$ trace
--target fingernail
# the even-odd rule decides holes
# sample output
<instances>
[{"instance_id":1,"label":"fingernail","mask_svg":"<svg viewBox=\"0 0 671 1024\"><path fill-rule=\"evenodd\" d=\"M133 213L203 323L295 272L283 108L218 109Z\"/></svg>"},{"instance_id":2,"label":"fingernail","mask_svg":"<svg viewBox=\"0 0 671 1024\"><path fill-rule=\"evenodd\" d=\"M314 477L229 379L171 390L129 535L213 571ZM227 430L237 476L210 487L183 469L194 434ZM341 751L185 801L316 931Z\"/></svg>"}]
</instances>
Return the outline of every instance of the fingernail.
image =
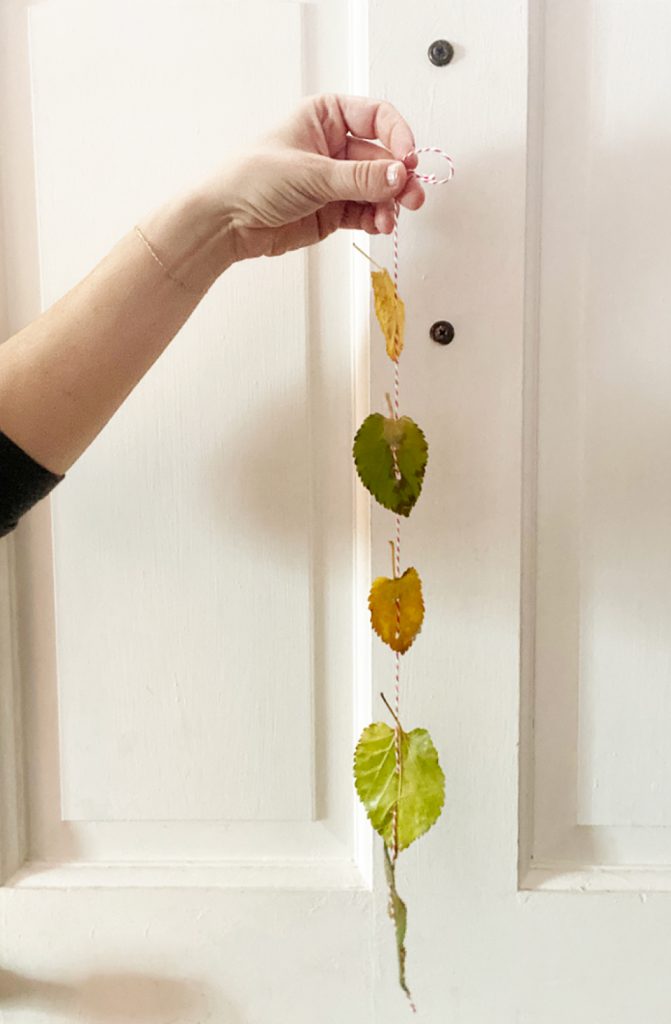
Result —
<instances>
[{"instance_id":1,"label":"fingernail","mask_svg":"<svg viewBox=\"0 0 671 1024\"><path fill-rule=\"evenodd\" d=\"M397 163L393 163L388 166L386 173L386 178L387 182L391 187L395 187L398 184L401 164Z\"/></svg>"}]
</instances>

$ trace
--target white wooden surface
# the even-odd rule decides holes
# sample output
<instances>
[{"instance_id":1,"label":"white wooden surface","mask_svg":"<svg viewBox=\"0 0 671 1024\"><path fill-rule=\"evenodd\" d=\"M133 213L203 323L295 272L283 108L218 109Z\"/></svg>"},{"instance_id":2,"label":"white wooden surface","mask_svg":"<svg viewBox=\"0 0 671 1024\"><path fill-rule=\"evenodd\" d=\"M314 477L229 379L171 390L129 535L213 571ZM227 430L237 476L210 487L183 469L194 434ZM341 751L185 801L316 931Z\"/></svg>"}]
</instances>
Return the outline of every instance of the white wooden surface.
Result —
<instances>
[{"instance_id":1,"label":"white wooden surface","mask_svg":"<svg viewBox=\"0 0 671 1024\"><path fill-rule=\"evenodd\" d=\"M5 329L15 329L80 275L148 203L226 155L230 140L271 121L303 91L345 88L391 98L411 120L419 143L444 146L455 158L458 176L401 225L401 287L409 310L401 405L426 429L431 451L424 494L404 529L403 560L422 572L428 611L422 636L404 661L404 721L430 727L447 773L448 797L443 821L401 860L399 883L410 907L408 970L423 1020L471 1024L667 1024L671 1014L666 951L671 925L668 709L668 475L665 460L670 262L668 6L660 0L572 0L420 2L409 11L399 0L343 3L95 2L3 0L0 103ZM366 269L343 236L305 254L233 268L53 498L38 508L0 548L3 876L0 950L0 1021L128 1022L402 1021L409 1011L399 995L378 850L372 855L349 780L352 743L391 680L392 656L369 636L362 608L370 573L387 572L390 516L368 506L349 465L352 430L369 408L381 409L391 372L375 333L368 367ZM457 56L447 69L434 69L425 52L436 36L453 40ZM428 340L429 325L444 317L456 324L456 341L446 350ZM373 254L388 263L390 240L378 239Z\"/></svg>"},{"instance_id":2,"label":"white wooden surface","mask_svg":"<svg viewBox=\"0 0 671 1024\"><path fill-rule=\"evenodd\" d=\"M671 767L666 726L670 705L671 648L668 642L671 546L666 526L671 495L671 478L664 448L670 422L666 398L671 379L667 340L671 311L667 281L671 265L671 192L668 185L671 156L661 125L669 122L671 78L662 37L669 24L665 4L645 3L645 17L635 19L632 6L624 3L553 3L548 6L546 30L544 165L540 215L539 460L537 631L536 673L535 860L573 860L575 864L646 865L665 870L671 859Z\"/></svg>"},{"instance_id":3,"label":"white wooden surface","mask_svg":"<svg viewBox=\"0 0 671 1024\"><path fill-rule=\"evenodd\" d=\"M306 259L302 252L287 259L236 267L204 301L181 336L70 475L69 484L53 497L59 686L62 814L66 820L299 820L313 817L312 766L309 447L306 399ZM131 208L142 209L156 180L173 187L229 154L233 141L273 123L300 98L300 7L274 4L236 8L226 19L210 4L195 4L186 19L179 5L155 10L113 5L48 4L31 12L36 165L41 227L43 295L50 304L120 232ZM244 104L232 84L248 78L259 18L274 43L263 63L276 88L251 90ZM117 125L114 152L90 145L99 123ZM102 177L101 160L107 166L104 202L81 184ZM195 66L207 103L197 106L188 87ZM214 27L226 37L226 67L212 38ZM153 60L147 70L147 23L151 30ZM148 82L143 91L124 89L127 80ZM213 128L214 100L224 130ZM166 144L177 149L166 169Z\"/></svg>"}]
</instances>

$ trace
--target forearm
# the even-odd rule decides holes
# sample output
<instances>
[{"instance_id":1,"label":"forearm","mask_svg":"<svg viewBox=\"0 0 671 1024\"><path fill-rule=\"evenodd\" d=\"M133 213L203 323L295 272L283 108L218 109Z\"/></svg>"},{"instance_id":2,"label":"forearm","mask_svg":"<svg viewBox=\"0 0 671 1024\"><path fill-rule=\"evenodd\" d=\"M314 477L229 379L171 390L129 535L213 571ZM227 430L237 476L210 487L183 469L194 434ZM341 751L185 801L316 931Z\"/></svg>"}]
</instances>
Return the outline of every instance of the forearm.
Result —
<instances>
[{"instance_id":1,"label":"forearm","mask_svg":"<svg viewBox=\"0 0 671 1024\"><path fill-rule=\"evenodd\" d=\"M225 215L215 214L207 200L196 192L165 205L141 221L139 226L164 265L160 265L135 231L131 229L89 275L35 321L0 346L0 428L37 461L54 473L65 473L103 427L182 326L211 284L233 261L230 226Z\"/></svg>"}]
</instances>

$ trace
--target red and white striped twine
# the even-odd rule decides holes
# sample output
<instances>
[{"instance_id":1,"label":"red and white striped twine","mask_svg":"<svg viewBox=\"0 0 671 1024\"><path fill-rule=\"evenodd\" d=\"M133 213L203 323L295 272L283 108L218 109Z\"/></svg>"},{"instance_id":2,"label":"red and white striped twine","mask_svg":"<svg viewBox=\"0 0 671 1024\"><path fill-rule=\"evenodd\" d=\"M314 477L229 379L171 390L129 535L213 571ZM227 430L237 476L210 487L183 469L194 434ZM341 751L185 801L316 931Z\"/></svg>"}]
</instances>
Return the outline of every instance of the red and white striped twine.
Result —
<instances>
[{"instance_id":1,"label":"red and white striped twine","mask_svg":"<svg viewBox=\"0 0 671 1024\"><path fill-rule=\"evenodd\" d=\"M408 175L430 185L449 183L454 175L454 167L451 157L440 148L427 146L410 150L403 159L423 153L435 153L447 161L450 168L446 177L438 178L435 173L425 174L409 169ZM395 740L395 762L396 772L400 777L401 765L400 732L400 670L401 654L396 650L395 655L394 690L394 712L396 717ZM393 251L393 281L398 296L398 228L400 205L395 199L394 204ZM393 392L393 406L394 418L398 419L400 415L400 355L394 363ZM396 578L401 576L401 517L397 514L395 521L394 565ZM397 804L394 804L392 830L393 838L392 861L395 862L398 856ZM395 479L400 480L401 475L395 451L393 451ZM397 634L400 633L400 601L396 599L396 614Z\"/></svg>"}]
</instances>

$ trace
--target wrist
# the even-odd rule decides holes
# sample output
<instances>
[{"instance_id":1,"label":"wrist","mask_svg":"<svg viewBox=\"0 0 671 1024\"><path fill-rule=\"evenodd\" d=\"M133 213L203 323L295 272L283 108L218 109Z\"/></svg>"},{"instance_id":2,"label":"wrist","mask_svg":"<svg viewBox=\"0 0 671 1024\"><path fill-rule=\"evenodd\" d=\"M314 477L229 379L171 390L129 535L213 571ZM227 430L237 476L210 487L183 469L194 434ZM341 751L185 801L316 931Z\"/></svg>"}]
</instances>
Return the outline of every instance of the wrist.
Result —
<instances>
[{"instance_id":1,"label":"wrist","mask_svg":"<svg viewBox=\"0 0 671 1024\"><path fill-rule=\"evenodd\" d=\"M196 189L172 198L137 223L148 240L168 275L194 293L204 294L214 282L236 260L232 216L220 207L216 208L204 190Z\"/></svg>"}]
</instances>

